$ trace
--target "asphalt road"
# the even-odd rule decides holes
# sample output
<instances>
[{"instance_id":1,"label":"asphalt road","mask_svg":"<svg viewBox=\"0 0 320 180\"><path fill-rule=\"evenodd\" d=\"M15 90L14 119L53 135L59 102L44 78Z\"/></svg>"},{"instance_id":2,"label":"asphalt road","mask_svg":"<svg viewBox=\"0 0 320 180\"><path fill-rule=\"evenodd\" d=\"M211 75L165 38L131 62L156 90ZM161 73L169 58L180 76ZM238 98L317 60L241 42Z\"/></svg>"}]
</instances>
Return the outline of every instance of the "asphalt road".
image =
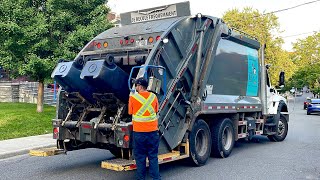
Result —
<instances>
[{"instance_id":1,"label":"asphalt road","mask_svg":"<svg viewBox=\"0 0 320 180\"><path fill-rule=\"evenodd\" d=\"M265 179L269 180L286 179L320 179L320 115L306 115L306 110L302 109L303 105L303 101L307 95L295 98L295 103L290 102L290 112L289 132L285 141L281 142L271 142L265 137L258 137L249 142L237 142L235 147L230 157L224 159L210 158L206 165L201 167L193 167L187 164L183 161L179 161L166 164L160 165L160 172L163 179L192 180L198 179L205 180L224 179L228 180L239 179ZM30 157L27 155L18 156L7 159L0 160L0 179L8 179L12 180L25 179L35 180L64 179L68 180L89 179L98 179L119 180L134 179L134 171L126 172L116 172L100 168L101 161L114 157L106 150L88 149L68 153L68 155L63 155L43 158L41 157Z\"/></svg>"}]
</instances>

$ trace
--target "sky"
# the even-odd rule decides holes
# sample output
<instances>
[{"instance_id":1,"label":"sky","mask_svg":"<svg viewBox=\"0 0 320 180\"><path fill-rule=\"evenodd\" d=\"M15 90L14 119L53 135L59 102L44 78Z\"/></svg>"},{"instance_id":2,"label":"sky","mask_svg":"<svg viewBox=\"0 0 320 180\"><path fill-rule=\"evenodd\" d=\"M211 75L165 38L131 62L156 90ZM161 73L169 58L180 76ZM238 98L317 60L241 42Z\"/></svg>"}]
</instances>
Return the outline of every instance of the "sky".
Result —
<instances>
[{"instance_id":1,"label":"sky","mask_svg":"<svg viewBox=\"0 0 320 180\"><path fill-rule=\"evenodd\" d=\"M283 45L283 49L290 51L292 51L292 43L296 42L298 39L302 39L313 34L314 31L320 32L320 1L317 2L274 14L278 17L280 25L280 30L284 31L278 35L282 36L285 42ZM215 0L189 0L191 9L191 14L195 14L200 13L217 17L222 17L224 13L228 10L236 8L241 10L245 7L252 7L253 9L257 9L261 12L269 12L288 8L315 0L225 0L221 1ZM121 13L143 9L169 4L173 4L179 2L184 2L184 0L109 0L107 4L111 7L112 12Z\"/></svg>"}]
</instances>

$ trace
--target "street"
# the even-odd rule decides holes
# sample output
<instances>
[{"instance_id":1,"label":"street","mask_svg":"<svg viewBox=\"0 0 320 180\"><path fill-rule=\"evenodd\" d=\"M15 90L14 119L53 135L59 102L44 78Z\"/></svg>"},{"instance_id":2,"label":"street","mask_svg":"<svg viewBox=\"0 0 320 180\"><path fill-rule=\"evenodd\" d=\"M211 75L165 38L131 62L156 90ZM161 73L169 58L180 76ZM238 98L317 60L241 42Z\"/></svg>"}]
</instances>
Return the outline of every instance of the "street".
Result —
<instances>
[{"instance_id":1,"label":"street","mask_svg":"<svg viewBox=\"0 0 320 180\"><path fill-rule=\"evenodd\" d=\"M230 157L224 159L210 158L206 165L201 167L193 167L183 161L179 161L166 164L160 165L160 172L163 179L194 179L226 179L230 180L237 179L307 179L320 179L320 115L306 115L306 110L303 110L303 102L307 96L311 96L311 94L305 94L300 97L296 97L295 101L291 100L289 104L290 111L289 132L287 138L282 142L270 142L267 137L260 136L251 141L245 141L237 142ZM1 160L0 161L0 179L26 179L30 180L55 179L100 179L117 180L134 179L134 175L135 171L123 172L118 172L107 170L100 168L101 161L114 157L109 151L96 149L87 149L73 152L68 152L68 155L62 155L50 157L31 157L27 155L23 155Z\"/></svg>"}]
</instances>

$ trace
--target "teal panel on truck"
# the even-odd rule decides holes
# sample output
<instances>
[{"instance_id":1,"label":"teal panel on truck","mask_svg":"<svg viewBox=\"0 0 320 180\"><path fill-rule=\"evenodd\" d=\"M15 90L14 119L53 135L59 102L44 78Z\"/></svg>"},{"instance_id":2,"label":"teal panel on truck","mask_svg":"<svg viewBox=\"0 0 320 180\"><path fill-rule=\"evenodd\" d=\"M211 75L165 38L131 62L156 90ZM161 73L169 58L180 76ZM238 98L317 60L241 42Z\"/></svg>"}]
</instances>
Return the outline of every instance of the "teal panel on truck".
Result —
<instances>
[{"instance_id":1,"label":"teal panel on truck","mask_svg":"<svg viewBox=\"0 0 320 180\"><path fill-rule=\"evenodd\" d=\"M258 58L258 54L257 50L249 48L247 48L248 67L248 73L247 90L246 95L249 96L258 96L259 80L259 73Z\"/></svg>"}]
</instances>

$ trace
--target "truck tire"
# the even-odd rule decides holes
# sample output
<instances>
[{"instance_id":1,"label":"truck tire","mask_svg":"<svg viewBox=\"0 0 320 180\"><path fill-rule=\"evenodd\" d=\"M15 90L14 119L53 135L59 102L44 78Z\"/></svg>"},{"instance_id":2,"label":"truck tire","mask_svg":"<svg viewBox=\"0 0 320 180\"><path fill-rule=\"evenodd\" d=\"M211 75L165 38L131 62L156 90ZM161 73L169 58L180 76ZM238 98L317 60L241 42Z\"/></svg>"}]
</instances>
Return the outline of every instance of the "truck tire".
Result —
<instances>
[{"instance_id":1,"label":"truck tire","mask_svg":"<svg viewBox=\"0 0 320 180\"><path fill-rule=\"evenodd\" d=\"M208 125L204 120L200 119L194 123L194 124L191 132L189 136L190 148L190 157L189 159L192 164L196 166L200 166L204 165L210 156L211 148L211 137L210 130Z\"/></svg>"},{"instance_id":2,"label":"truck tire","mask_svg":"<svg viewBox=\"0 0 320 180\"><path fill-rule=\"evenodd\" d=\"M276 142L282 141L286 138L288 131L288 123L286 117L284 115L280 114L280 118L277 126L277 131L275 135L270 135L268 136L269 140Z\"/></svg>"},{"instance_id":3,"label":"truck tire","mask_svg":"<svg viewBox=\"0 0 320 180\"><path fill-rule=\"evenodd\" d=\"M214 122L211 126L212 143L212 147L211 156L215 157L224 158L228 157L231 153L234 146L235 140L235 132L233 123L229 118L225 118L215 123Z\"/></svg>"}]
</instances>

